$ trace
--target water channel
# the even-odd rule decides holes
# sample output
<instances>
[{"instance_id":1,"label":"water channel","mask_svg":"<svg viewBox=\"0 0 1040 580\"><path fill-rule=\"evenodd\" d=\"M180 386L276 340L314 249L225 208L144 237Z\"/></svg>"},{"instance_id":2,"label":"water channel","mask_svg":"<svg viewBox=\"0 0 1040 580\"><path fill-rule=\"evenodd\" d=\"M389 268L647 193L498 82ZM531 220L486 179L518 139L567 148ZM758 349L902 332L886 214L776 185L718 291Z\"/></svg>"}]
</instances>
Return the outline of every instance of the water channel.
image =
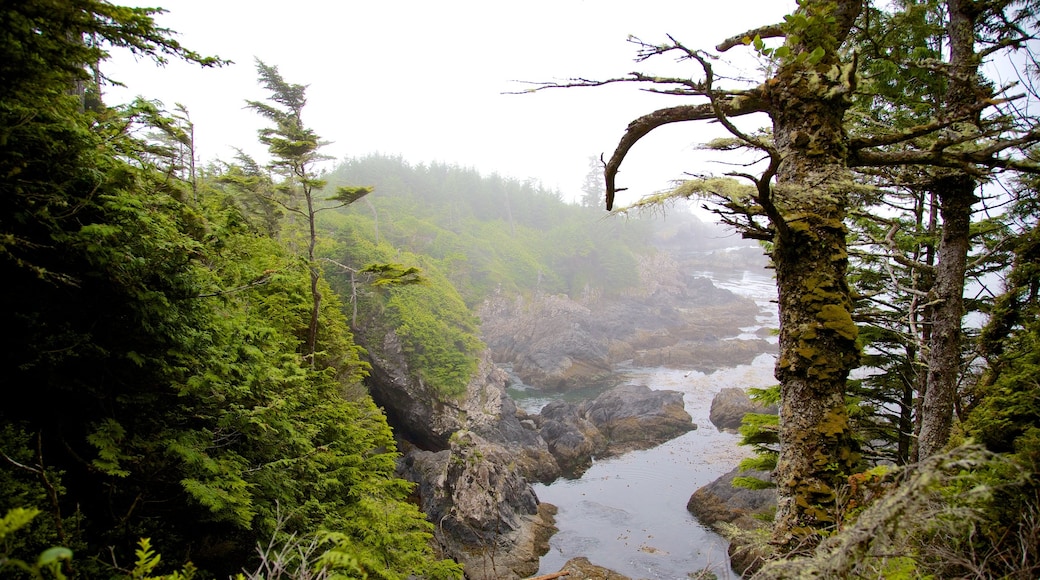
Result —
<instances>
[{"instance_id":1,"label":"water channel","mask_svg":"<svg viewBox=\"0 0 1040 580\"><path fill-rule=\"evenodd\" d=\"M557 523L559 530L550 541L550 551L540 560L540 575L558 571L569 559L579 556L635 579L683 579L696 570L710 569L721 579L738 577L729 566L726 541L698 522L685 508L691 493L732 469L749 451L737 445L738 435L717 431L708 418L712 398L724 387L763 387L776 383L773 377L774 355L759 355L752 363L707 374L679 369L657 368L630 368L621 370L623 382L644 384L652 388L684 392L685 407L699 428L653 449L632 452L619 457L596 461L579 480L557 480L549 485L537 484L534 488L540 500L558 506ZM727 278L704 272L718 286L755 299L760 308L759 326L776 327L775 287L767 271L735 273ZM518 397L517 404L536 413L550 398ZM748 327L732 340L754 337L758 327Z\"/></svg>"}]
</instances>

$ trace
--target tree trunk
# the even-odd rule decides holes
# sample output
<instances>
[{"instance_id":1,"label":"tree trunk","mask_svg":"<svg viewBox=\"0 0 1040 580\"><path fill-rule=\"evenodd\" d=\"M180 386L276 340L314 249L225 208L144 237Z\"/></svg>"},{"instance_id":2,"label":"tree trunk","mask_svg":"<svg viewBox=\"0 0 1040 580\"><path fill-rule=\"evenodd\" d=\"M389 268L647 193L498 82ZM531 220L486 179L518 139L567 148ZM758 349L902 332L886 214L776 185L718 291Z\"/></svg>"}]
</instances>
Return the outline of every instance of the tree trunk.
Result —
<instances>
[{"instance_id":1,"label":"tree trunk","mask_svg":"<svg viewBox=\"0 0 1040 580\"><path fill-rule=\"evenodd\" d=\"M844 74L821 74L841 67L835 50L815 66L793 61L782 67L773 81L771 96L774 138L782 160L777 176L774 201L780 216L773 221L777 232L772 255L778 284L780 318L779 357L775 368L781 391L779 434L781 447L775 474L779 499L772 540L785 549L814 544L817 531L834 523L835 488L847 478L858 458L851 436L845 400L847 374L858 365L857 328L851 316L852 302L846 277L848 261L845 220L851 177L846 165L846 146L843 125L851 79ZM840 42L859 10L860 2L839 2L837 27L829 40L805 39L805 50L813 50L809 43ZM809 13L823 5L809 2Z\"/></svg>"},{"instance_id":2,"label":"tree trunk","mask_svg":"<svg viewBox=\"0 0 1040 580\"><path fill-rule=\"evenodd\" d=\"M309 229L308 252L308 267L310 278L310 289L312 297L312 307L308 330L307 351L306 355L310 361L311 368L315 368L315 355L322 297L319 285L321 274L318 263L315 258L315 252L317 239L315 210L313 202L313 196L309 186L305 185L304 193L307 206L307 212Z\"/></svg>"},{"instance_id":3,"label":"tree trunk","mask_svg":"<svg viewBox=\"0 0 1040 580\"><path fill-rule=\"evenodd\" d=\"M970 245L971 206L978 200L975 195L976 181L964 172L955 170L937 179L933 187L939 196L943 230L937 258L931 326L926 387L922 400L917 459L923 459L943 449L949 441L961 364L963 301L967 256ZM947 30L950 46L950 88L945 100L947 111L956 115L973 109L979 97L977 77L979 59L975 52L975 31L979 10L971 0L947 0L948 19ZM965 121L978 122L978 112Z\"/></svg>"},{"instance_id":4,"label":"tree trunk","mask_svg":"<svg viewBox=\"0 0 1040 580\"><path fill-rule=\"evenodd\" d=\"M924 459L941 450L948 443L952 427L953 410L961 368L961 356L963 300L967 255L970 243L970 231L971 207L976 199L974 194L975 182L971 177L963 174L950 176L939 181L938 189L943 226L936 267L935 285L931 297L935 305L932 309L926 386L921 407L921 429L919 434L917 460Z\"/></svg>"}]
</instances>

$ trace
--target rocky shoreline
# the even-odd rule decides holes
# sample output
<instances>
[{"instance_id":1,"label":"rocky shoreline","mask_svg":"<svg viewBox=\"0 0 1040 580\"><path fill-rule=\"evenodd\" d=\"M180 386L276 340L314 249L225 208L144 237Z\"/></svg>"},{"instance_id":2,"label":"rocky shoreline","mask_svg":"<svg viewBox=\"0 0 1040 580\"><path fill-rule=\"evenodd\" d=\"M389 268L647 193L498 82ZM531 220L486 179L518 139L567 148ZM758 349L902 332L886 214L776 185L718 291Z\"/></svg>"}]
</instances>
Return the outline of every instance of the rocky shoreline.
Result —
<instances>
[{"instance_id":1,"label":"rocky shoreline","mask_svg":"<svg viewBox=\"0 0 1040 580\"><path fill-rule=\"evenodd\" d=\"M435 540L443 555L463 563L467 578L523 579L537 572L540 557L548 550L548 539L555 531L553 506L539 502L529 482L549 483L560 477L577 478L597 459L653 447L698 427L684 408L683 393L634 384L611 385L623 364L709 370L746 364L763 352L775 352L775 344L765 339L731 340L756 323L759 307L751 300L715 287L708 279L682 275L674 263L651 264L668 282L648 283L646 294L578 302L564 296L542 295L526 299L500 296L488 301L480 311L487 349L463 396L445 401L425 386L408 367L395 333L365 337L372 369L368 387L374 400L385 410L404 454L398 465L401 476L416 483L415 499L435 526ZM553 401L536 413L519 410L506 391L510 378L499 366L507 363L526 385L551 393L598 385L604 391L594 399L578 402Z\"/></svg>"}]
</instances>

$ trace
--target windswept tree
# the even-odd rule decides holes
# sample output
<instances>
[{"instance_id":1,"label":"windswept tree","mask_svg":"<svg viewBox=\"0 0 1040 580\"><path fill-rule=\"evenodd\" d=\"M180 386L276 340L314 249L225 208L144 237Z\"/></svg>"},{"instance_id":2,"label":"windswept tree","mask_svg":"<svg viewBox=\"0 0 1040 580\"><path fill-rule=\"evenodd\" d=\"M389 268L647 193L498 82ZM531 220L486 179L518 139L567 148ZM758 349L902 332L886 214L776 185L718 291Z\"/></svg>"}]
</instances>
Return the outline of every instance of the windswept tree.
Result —
<instances>
[{"instance_id":1,"label":"windswept tree","mask_svg":"<svg viewBox=\"0 0 1040 580\"><path fill-rule=\"evenodd\" d=\"M266 145L273 158L269 166L283 178L271 199L287 211L305 218L307 227L307 255L311 284L312 308L308 327L305 356L314 364L322 297L320 289L321 269L315 254L318 236L316 226L316 217L319 212L349 205L373 191L370 187L339 187L332 196L323 199L319 197L326 184L317 165L330 158L320 153L320 148L325 144L312 129L304 125L302 115L306 102L306 86L288 83L283 79L276 66L269 66L258 59L256 63L261 84L270 92L269 102L247 101L248 107L256 111L274 125L259 130L260 141Z\"/></svg>"},{"instance_id":2,"label":"windswept tree","mask_svg":"<svg viewBox=\"0 0 1040 580\"><path fill-rule=\"evenodd\" d=\"M848 213L864 193L874 190L859 183L853 170L866 167L923 166L965 170L974 167L1026 167L1009 153L1039 138L1036 128L998 124L981 127L974 123L981 113L999 102L992 91L962 92L953 109L945 109L915 127L886 126L856 133L849 114L855 97L871 79L860 76L860 55L849 48L871 6L864 0L799 0L797 8L783 23L762 27L727 39L715 48L719 53L747 45L768 61L764 82L752 87L718 88L714 71L716 55L691 49L669 35L666 43L654 44L637 40L640 61L672 54L699 67L700 78L671 77L639 72L608 80L575 79L549 87L597 86L622 82L647 84L648 90L702 101L658 110L631 122L605 168L607 210L612 210L619 167L635 143L659 126L683 121L713 121L725 127L732 136L714 144L720 149L753 150L763 157L760 173L729 173L750 183L748 187L715 178L688 180L672 192L636 204L656 203L667 197L712 196L720 202L722 220L741 229L745 237L766 241L776 271L780 317L779 355L775 370L781 389L780 446L776 472L778 505L772 540L787 549L814 543L818 531L834 524L837 487L857 468L860 458L847 411L846 389L849 372L860 364L859 330L853 319L853 295L848 284ZM773 121L770 130L753 134L738 127L733 118L764 112ZM978 89L974 68L965 70L933 62L937 74L968 74L966 81ZM999 12L1012 3L967 3ZM970 138L955 129L972 124ZM950 178L959 185L965 178L963 172ZM873 42L890 42L880 32ZM912 146L927 141L927 148Z\"/></svg>"}]
</instances>

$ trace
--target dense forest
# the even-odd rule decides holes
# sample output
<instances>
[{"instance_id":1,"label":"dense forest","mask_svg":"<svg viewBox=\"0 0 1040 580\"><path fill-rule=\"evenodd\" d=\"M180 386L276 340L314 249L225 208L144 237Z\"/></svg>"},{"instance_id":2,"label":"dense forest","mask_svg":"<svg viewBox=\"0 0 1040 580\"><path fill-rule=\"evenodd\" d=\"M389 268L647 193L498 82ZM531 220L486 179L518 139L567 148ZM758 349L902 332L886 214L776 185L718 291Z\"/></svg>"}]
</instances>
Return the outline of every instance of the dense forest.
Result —
<instances>
[{"instance_id":1,"label":"dense forest","mask_svg":"<svg viewBox=\"0 0 1040 580\"><path fill-rule=\"evenodd\" d=\"M746 465L771 470L779 504L774 521L757 533L734 532L734 541L772 561L756 572L763 577L1035 577L1040 571L1040 362L1037 143L1035 40L1038 8L1035 0L866 2L801 0L787 20L723 41L718 53L744 46L760 58L763 82L720 89L712 56L671 39L661 45L635 40L642 64L671 55L692 65L701 80L637 73L622 78L551 83L544 90L633 83L693 101L636 118L603 169L596 164L578 205L529 181L376 155L343 161L327 172L319 129L304 124L305 87L284 80L275 65L255 63L267 100L250 102L269 161L240 156L197 167L189 111L142 99L114 108L101 99L108 50L128 50L161 64L170 58L216 68L228 63L182 46L152 19L157 10L78 0L5 4L0 10L0 260L5 346L0 352L0 573L17 577L244 577L461 578L461 567L435 553L431 525L409 497L413 485L396 477L397 443L385 416L368 395L365 338L393 328L414 371L445 400L461 395L484 349L475 309L491 295L565 294L573 298L636 291L640 264L679 229L701 227L678 211L668 222L609 217L620 165L633 145L656 127L681 121L717 121L733 135L708 145L721 153L752 150L763 162L728 176L690 179L623 212L691 199L712 201L719 220L763 246L776 272L781 320L777 388L757 396L780 404L780 419L748 416L743 434L760 454ZM981 65L1009 54L1028 55L1016 86L999 86L987 79ZM749 113L769 114L773 127L750 133L734 121Z\"/></svg>"}]
</instances>

